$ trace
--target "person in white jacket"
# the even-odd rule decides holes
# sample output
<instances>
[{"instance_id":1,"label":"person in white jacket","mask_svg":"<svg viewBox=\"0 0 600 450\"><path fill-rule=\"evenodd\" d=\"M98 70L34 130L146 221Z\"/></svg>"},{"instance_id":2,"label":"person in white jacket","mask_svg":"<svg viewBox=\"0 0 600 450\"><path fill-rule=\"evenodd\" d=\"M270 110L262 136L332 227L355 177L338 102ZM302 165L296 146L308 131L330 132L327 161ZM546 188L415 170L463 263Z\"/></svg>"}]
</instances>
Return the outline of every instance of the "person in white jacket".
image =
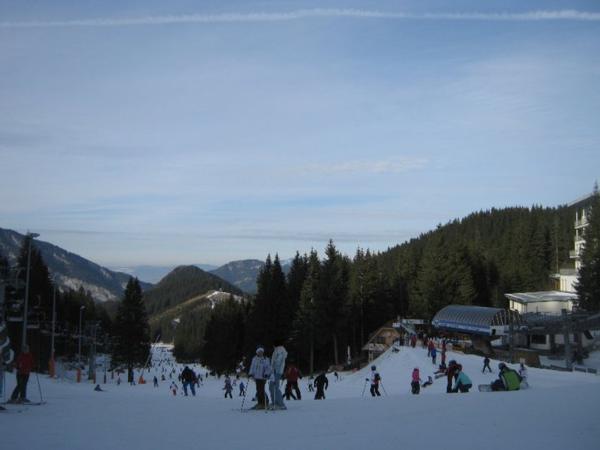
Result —
<instances>
[{"instance_id":1,"label":"person in white jacket","mask_svg":"<svg viewBox=\"0 0 600 450\"><path fill-rule=\"evenodd\" d=\"M287 352L283 346L281 341L274 341L275 347L271 359L271 375L269 383L269 389L272 401L272 409L287 409L283 401L283 396L280 387L281 380L283 379L285 367L285 361L287 357Z\"/></svg>"},{"instance_id":2,"label":"person in white jacket","mask_svg":"<svg viewBox=\"0 0 600 450\"><path fill-rule=\"evenodd\" d=\"M256 394L257 404L251 409L265 409L267 406L267 401L265 395L265 384L271 373L271 366L268 359L264 355L264 349L261 347L257 347L256 354L252 360L248 375L254 379L256 384Z\"/></svg>"}]
</instances>

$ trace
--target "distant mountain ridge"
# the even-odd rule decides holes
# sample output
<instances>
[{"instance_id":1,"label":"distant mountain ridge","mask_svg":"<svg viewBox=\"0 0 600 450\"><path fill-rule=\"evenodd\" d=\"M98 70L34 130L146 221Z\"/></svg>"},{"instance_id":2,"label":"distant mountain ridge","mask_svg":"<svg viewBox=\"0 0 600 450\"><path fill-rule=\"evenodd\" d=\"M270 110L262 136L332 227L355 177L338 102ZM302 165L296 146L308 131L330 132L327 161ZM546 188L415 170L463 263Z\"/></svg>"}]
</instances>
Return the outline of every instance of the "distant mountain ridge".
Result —
<instances>
[{"instance_id":1,"label":"distant mountain ridge","mask_svg":"<svg viewBox=\"0 0 600 450\"><path fill-rule=\"evenodd\" d=\"M243 291L252 294L256 294L256 282L258 274L264 265L263 261L253 259L232 261L210 272L216 275L236 286Z\"/></svg>"},{"instance_id":2,"label":"distant mountain ridge","mask_svg":"<svg viewBox=\"0 0 600 450\"><path fill-rule=\"evenodd\" d=\"M240 289L214 274L206 272L195 266L179 266L169 273L157 284L150 289L144 292L144 300L146 304L146 308L150 316L155 315L172 308L195 297L202 296L211 291L222 291L240 296L244 294Z\"/></svg>"},{"instance_id":3,"label":"distant mountain ridge","mask_svg":"<svg viewBox=\"0 0 600 450\"><path fill-rule=\"evenodd\" d=\"M176 265L169 265L165 266L155 265L134 265L136 266L120 267L114 267L110 270L127 273L138 278L138 279L149 283L156 284L165 276L178 266ZM218 268L218 266L210 264L190 264L208 272L212 271Z\"/></svg>"},{"instance_id":4,"label":"distant mountain ridge","mask_svg":"<svg viewBox=\"0 0 600 450\"><path fill-rule=\"evenodd\" d=\"M125 287L130 275L120 272L116 272L101 266L76 254L70 252L50 243L36 239L33 244L41 252L42 256L52 275L56 275L58 286L63 290L82 288L90 292L93 298L99 302L113 301L121 299ZM15 265L25 236L15 231L0 228L0 253L7 257L10 265ZM144 291L152 286L148 283L140 282Z\"/></svg>"}]
</instances>

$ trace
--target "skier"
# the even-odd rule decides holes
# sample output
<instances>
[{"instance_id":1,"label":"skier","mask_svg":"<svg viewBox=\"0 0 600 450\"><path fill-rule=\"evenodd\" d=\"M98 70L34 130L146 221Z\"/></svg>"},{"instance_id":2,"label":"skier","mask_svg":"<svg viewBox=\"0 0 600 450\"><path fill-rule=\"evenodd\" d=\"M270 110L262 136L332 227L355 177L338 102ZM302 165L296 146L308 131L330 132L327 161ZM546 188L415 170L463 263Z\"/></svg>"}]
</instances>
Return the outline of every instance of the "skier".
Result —
<instances>
[{"instance_id":1,"label":"skier","mask_svg":"<svg viewBox=\"0 0 600 450\"><path fill-rule=\"evenodd\" d=\"M284 403L280 387L280 384L283 377L285 366L285 361L287 356L287 352L283 346L281 340L277 340L275 343L275 347L271 359L271 374L269 384L269 390L271 394L272 404L272 409L276 409L283 410L287 409Z\"/></svg>"},{"instance_id":2,"label":"skier","mask_svg":"<svg viewBox=\"0 0 600 450\"><path fill-rule=\"evenodd\" d=\"M420 390L420 381L421 383L419 368L415 367L412 373L411 390L412 394L419 394Z\"/></svg>"},{"instance_id":3,"label":"skier","mask_svg":"<svg viewBox=\"0 0 600 450\"><path fill-rule=\"evenodd\" d=\"M432 352L435 347L435 345L433 339L429 339L428 344L427 342L428 353L428 357L431 356L432 356Z\"/></svg>"},{"instance_id":4,"label":"skier","mask_svg":"<svg viewBox=\"0 0 600 450\"><path fill-rule=\"evenodd\" d=\"M257 404L250 409L260 410L261 409L266 409L267 403L265 395L265 387L266 379L270 376L271 368L268 360L264 356L264 350L262 347L258 347L256 351L256 356L253 357L250 368L248 373L250 377L254 378L256 385L256 397Z\"/></svg>"},{"instance_id":5,"label":"skier","mask_svg":"<svg viewBox=\"0 0 600 450\"><path fill-rule=\"evenodd\" d=\"M155 388L159 388L158 379L155 375L153 379L153 384Z\"/></svg>"},{"instance_id":6,"label":"skier","mask_svg":"<svg viewBox=\"0 0 600 450\"><path fill-rule=\"evenodd\" d=\"M431 356L433 365L436 365L437 350L436 350L435 346L433 346L430 351Z\"/></svg>"},{"instance_id":7,"label":"skier","mask_svg":"<svg viewBox=\"0 0 600 450\"><path fill-rule=\"evenodd\" d=\"M239 386L239 396L245 396L246 392L245 391L245 385L243 381L240 381Z\"/></svg>"},{"instance_id":8,"label":"skier","mask_svg":"<svg viewBox=\"0 0 600 450\"><path fill-rule=\"evenodd\" d=\"M301 393L298 386L298 379L301 378L300 372L293 362L290 362L287 369L285 373L286 382L285 393L286 400L290 401L290 397L296 400L301 400ZM295 391L296 395L291 391L293 390Z\"/></svg>"},{"instance_id":9,"label":"skier","mask_svg":"<svg viewBox=\"0 0 600 450\"><path fill-rule=\"evenodd\" d=\"M498 367L499 367L499 378L492 383L491 387L493 391L512 391L520 389L521 378L518 373L514 370L508 367L505 363L501 362Z\"/></svg>"},{"instance_id":10,"label":"skier","mask_svg":"<svg viewBox=\"0 0 600 450\"><path fill-rule=\"evenodd\" d=\"M177 396L178 387L174 380L173 382L172 380L171 386L170 384L170 389L173 395L173 396Z\"/></svg>"},{"instance_id":11,"label":"skier","mask_svg":"<svg viewBox=\"0 0 600 450\"><path fill-rule=\"evenodd\" d=\"M323 391L327 390L328 386L328 380L324 372L323 371L314 381L314 385L316 388L315 400L324 399L325 399L325 392Z\"/></svg>"},{"instance_id":12,"label":"skier","mask_svg":"<svg viewBox=\"0 0 600 450\"><path fill-rule=\"evenodd\" d=\"M457 373L455 385L452 392L456 393L459 392L463 393L467 393L472 386L472 383L469 377L462 371L462 367L460 365Z\"/></svg>"},{"instance_id":13,"label":"skier","mask_svg":"<svg viewBox=\"0 0 600 450\"><path fill-rule=\"evenodd\" d=\"M376 372L376 367L374 364L371 368L371 372L370 377L369 379L371 384L370 387L370 392L373 397L377 396L381 396L380 392L379 391L379 384L381 380L381 378L378 372Z\"/></svg>"},{"instance_id":14,"label":"skier","mask_svg":"<svg viewBox=\"0 0 600 450\"><path fill-rule=\"evenodd\" d=\"M482 373L485 373L486 368L488 369L491 374L492 372L492 370L490 366L490 359L486 356L484 359L484 365L482 371Z\"/></svg>"},{"instance_id":15,"label":"skier","mask_svg":"<svg viewBox=\"0 0 600 450\"><path fill-rule=\"evenodd\" d=\"M308 384L308 388L309 392L314 392L314 381L313 377L310 377L309 380Z\"/></svg>"},{"instance_id":16,"label":"skier","mask_svg":"<svg viewBox=\"0 0 600 450\"><path fill-rule=\"evenodd\" d=\"M34 362L33 356L29 351L29 346L23 344L22 350L16 360L16 366L17 372L16 376L17 380L17 384L8 403L30 403L26 396L29 376L33 368Z\"/></svg>"},{"instance_id":17,"label":"skier","mask_svg":"<svg viewBox=\"0 0 600 450\"><path fill-rule=\"evenodd\" d=\"M184 395L188 396L187 388L189 387L191 391L193 396L195 396L195 390L194 383L195 375L193 371L186 365L180 376L183 385Z\"/></svg>"},{"instance_id":18,"label":"skier","mask_svg":"<svg viewBox=\"0 0 600 450\"><path fill-rule=\"evenodd\" d=\"M228 395L231 400L232 398L232 385L230 377L227 374L224 381L224 384L225 382L223 390L225 390L224 398L227 398Z\"/></svg>"}]
</instances>

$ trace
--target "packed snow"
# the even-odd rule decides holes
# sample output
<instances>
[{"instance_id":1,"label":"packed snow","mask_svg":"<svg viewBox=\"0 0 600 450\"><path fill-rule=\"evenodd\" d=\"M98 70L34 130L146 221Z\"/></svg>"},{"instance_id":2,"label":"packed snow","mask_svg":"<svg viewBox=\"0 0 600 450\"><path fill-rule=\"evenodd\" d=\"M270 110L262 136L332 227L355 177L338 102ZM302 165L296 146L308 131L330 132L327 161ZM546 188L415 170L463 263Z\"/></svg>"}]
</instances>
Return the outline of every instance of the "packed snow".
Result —
<instances>
[{"instance_id":1,"label":"packed snow","mask_svg":"<svg viewBox=\"0 0 600 450\"><path fill-rule=\"evenodd\" d=\"M184 366L173 362L168 346L156 345L153 349L154 366L143 375L148 384L129 386L123 373L120 386L109 376L106 384L102 383L102 368L98 372L102 392L95 392L89 382L75 383L71 374L61 381L31 374L27 396L33 401L39 400L38 378L45 404L40 406L8 405L8 412L0 414L0 440L2 448L35 450L60 449L71 450L142 449L146 450L229 449L324 449L365 450L453 448L468 449L597 449L600 438L598 400L600 396L600 376L529 368L528 379L531 389L513 392L479 393L475 385L490 382L497 376L497 360L491 363L494 373L482 374L483 358L448 351L447 360L456 359L473 382L474 388L467 394L446 394L446 377L441 378L415 396L410 393L411 372L419 366L423 381L436 370L425 349L402 347L399 352L389 351L373 362L382 377L382 397L371 398L365 381L370 371L370 365L356 373L339 373L339 382L331 372L325 400L314 401L314 393L308 392L308 377L301 378L302 401L286 401L288 409L284 411L240 411L242 400L235 386L232 399L224 399L224 378L209 376L197 390L197 396L183 396L176 376ZM250 382L244 408L252 405L254 383ZM159 388L153 387L152 378L156 374L159 380L165 367L166 381L159 381ZM14 387L14 374L7 374L7 394ZM169 386L174 379L180 388L177 396L172 395ZM204 376L206 371L198 366L191 367ZM172 380L168 378L172 363L175 370Z\"/></svg>"}]
</instances>

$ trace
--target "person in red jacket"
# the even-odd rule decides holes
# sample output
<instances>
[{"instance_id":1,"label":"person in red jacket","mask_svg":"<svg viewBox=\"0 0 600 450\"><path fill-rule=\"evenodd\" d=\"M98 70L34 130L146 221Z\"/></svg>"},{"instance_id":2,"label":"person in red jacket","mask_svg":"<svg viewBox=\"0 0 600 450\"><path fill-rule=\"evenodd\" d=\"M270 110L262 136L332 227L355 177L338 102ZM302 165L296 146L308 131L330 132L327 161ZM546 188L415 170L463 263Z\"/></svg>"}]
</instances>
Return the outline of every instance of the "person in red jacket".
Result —
<instances>
[{"instance_id":1,"label":"person in red jacket","mask_svg":"<svg viewBox=\"0 0 600 450\"><path fill-rule=\"evenodd\" d=\"M27 386L28 380L34 364L33 356L29 351L29 346L24 345L21 352L17 358L15 364L17 371L16 375L17 381L17 385L13 391L10 401L12 403L30 403L26 396Z\"/></svg>"},{"instance_id":2,"label":"person in red jacket","mask_svg":"<svg viewBox=\"0 0 600 450\"><path fill-rule=\"evenodd\" d=\"M286 379L285 397L289 402L290 397L296 400L301 400L301 393L298 386L298 379L302 377L298 369L293 362L288 365L287 369L284 375ZM296 397L292 391L293 389L296 393Z\"/></svg>"}]
</instances>

